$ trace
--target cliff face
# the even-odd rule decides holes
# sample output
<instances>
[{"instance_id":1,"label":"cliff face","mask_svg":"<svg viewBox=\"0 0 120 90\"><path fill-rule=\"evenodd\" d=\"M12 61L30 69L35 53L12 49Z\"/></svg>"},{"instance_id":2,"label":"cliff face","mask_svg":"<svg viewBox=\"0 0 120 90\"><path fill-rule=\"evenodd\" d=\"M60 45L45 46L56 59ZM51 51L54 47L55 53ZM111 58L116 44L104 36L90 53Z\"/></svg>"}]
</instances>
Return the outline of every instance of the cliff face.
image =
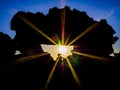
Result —
<instances>
[{"instance_id":1,"label":"cliff face","mask_svg":"<svg viewBox=\"0 0 120 90\"><path fill-rule=\"evenodd\" d=\"M11 29L16 31L16 35L14 39L14 40L17 44L19 49L26 48L33 48L38 44L53 44L50 40L46 39L46 36L42 34L41 33L41 32L47 35L48 36L57 43L58 43L58 37L60 41L62 40L62 36L64 36L64 38L65 42L68 38L68 42L67 44L77 45L77 49L75 46L75 50L82 52L89 53L101 56L109 56L113 51L112 45L118 38L112 36L116 33L115 32L112 27L109 24L108 25L106 20L96 21L95 21L84 12L79 11L75 9L71 10L70 8L66 6L65 8L60 9L56 7L53 8L48 11L50 12L46 15L45 15L40 12L35 13L20 11L14 15L11 21ZM80 37L79 38L75 40L76 37ZM64 32L64 33L62 32L63 30Z\"/></svg>"},{"instance_id":2,"label":"cliff face","mask_svg":"<svg viewBox=\"0 0 120 90\"><path fill-rule=\"evenodd\" d=\"M14 42L12 40L8 35L1 32L0 33L0 54L1 60L0 61L6 61L6 59L11 59L9 58L13 56L14 56L15 50L14 46ZM9 60L9 61L10 61L11 60Z\"/></svg>"}]
</instances>

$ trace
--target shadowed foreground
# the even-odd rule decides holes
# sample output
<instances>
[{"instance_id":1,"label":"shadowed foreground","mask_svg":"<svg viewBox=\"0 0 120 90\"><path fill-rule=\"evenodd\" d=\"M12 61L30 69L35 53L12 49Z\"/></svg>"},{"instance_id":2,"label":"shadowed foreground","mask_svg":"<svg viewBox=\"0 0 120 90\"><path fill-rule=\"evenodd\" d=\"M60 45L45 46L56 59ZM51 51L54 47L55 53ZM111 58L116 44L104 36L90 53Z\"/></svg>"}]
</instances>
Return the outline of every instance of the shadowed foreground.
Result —
<instances>
[{"instance_id":1,"label":"shadowed foreground","mask_svg":"<svg viewBox=\"0 0 120 90\"><path fill-rule=\"evenodd\" d=\"M120 70L120 62L118 61L113 61L107 62L99 61L95 59L92 59L77 55L73 54L75 55L71 56L68 57L69 61L73 67L79 79L80 83L80 85L76 83L76 82L72 74L66 59L62 60L59 60L56 67L50 82L46 88L46 83L50 74L51 69L52 69L56 62L51 59L49 55L41 57L35 58L37 59L32 59L22 63L16 64L13 65L8 68L7 67L3 70L1 72L0 83L1 81L1 90L7 89L9 86L9 89L18 89L22 90L22 89L41 90L60 90L64 89L69 90L106 90L111 89L116 90L120 89L119 87L120 73L119 68ZM77 59L73 59L76 58L77 56Z\"/></svg>"}]
</instances>

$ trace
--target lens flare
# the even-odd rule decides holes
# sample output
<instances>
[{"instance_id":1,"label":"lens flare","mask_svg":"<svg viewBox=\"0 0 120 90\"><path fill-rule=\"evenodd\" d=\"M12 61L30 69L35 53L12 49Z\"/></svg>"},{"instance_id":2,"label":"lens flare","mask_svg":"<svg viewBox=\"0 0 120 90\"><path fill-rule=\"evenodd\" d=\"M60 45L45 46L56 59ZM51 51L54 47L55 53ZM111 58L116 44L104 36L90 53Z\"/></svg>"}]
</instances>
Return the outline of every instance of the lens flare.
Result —
<instances>
[{"instance_id":1,"label":"lens flare","mask_svg":"<svg viewBox=\"0 0 120 90\"><path fill-rule=\"evenodd\" d=\"M84 53L80 52L72 51L72 53L79 55L80 55L90 58L98 60L106 61L109 62L109 59L107 58L94 55Z\"/></svg>"},{"instance_id":2,"label":"lens flare","mask_svg":"<svg viewBox=\"0 0 120 90\"><path fill-rule=\"evenodd\" d=\"M68 49L64 46L60 46L59 49L58 49L60 54L65 54L67 50Z\"/></svg>"},{"instance_id":3,"label":"lens flare","mask_svg":"<svg viewBox=\"0 0 120 90\"><path fill-rule=\"evenodd\" d=\"M21 15L18 16L18 17L27 24L31 27L37 32L43 36L54 44L57 45L57 43L48 36L37 27L29 20L25 17Z\"/></svg>"},{"instance_id":4,"label":"lens flare","mask_svg":"<svg viewBox=\"0 0 120 90\"><path fill-rule=\"evenodd\" d=\"M66 58L66 60L70 69L72 74L75 81L78 86L81 86L81 84L77 74L74 69L68 58Z\"/></svg>"},{"instance_id":5,"label":"lens flare","mask_svg":"<svg viewBox=\"0 0 120 90\"><path fill-rule=\"evenodd\" d=\"M59 56L56 54L61 54L62 57L65 58L70 55L72 55L72 52L70 51L72 51L74 47L72 46L58 45L51 45L41 44L41 46L44 52L46 52L50 53L50 54L56 62L56 58Z\"/></svg>"},{"instance_id":6,"label":"lens flare","mask_svg":"<svg viewBox=\"0 0 120 90\"><path fill-rule=\"evenodd\" d=\"M83 32L80 34L74 39L69 43L67 44L70 45L71 45L79 39L92 30L100 24L96 22L94 23Z\"/></svg>"},{"instance_id":7,"label":"lens flare","mask_svg":"<svg viewBox=\"0 0 120 90\"><path fill-rule=\"evenodd\" d=\"M9 67L8 68L14 65L26 62L27 61L38 58L39 57L40 57L50 54L48 53L44 52L46 53L36 54L32 55L23 57L9 63L5 65L5 67Z\"/></svg>"},{"instance_id":8,"label":"lens flare","mask_svg":"<svg viewBox=\"0 0 120 90\"><path fill-rule=\"evenodd\" d=\"M57 66L59 60L59 56L55 63L51 71L50 72L50 73L47 80L44 88L46 89L44 90L48 90L47 89L49 85L53 75Z\"/></svg>"},{"instance_id":9,"label":"lens flare","mask_svg":"<svg viewBox=\"0 0 120 90\"><path fill-rule=\"evenodd\" d=\"M20 15L18 16L20 19L31 27L37 32L41 35L43 36L54 44L55 45L47 45L41 44L41 46L44 52L48 52L48 53L46 53L38 54L24 57L17 60L9 64L10 65L12 65L22 63L26 61L47 55L50 53L54 60L56 61L52 69L51 70L46 82L44 89L47 90L52 78L58 64L59 60L61 60L61 58L65 58L66 61L68 65L72 75L77 85L81 87L81 83L79 78L70 61L68 57L67 59L67 56L74 54L80 55L91 58L96 59L103 60L105 61L109 59L106 58L97 56L84 53L78 52L74 52L76 51L71 52L74 48L73 46L69 46L73 44L82 37L86 34L93 30L100 24L98 22L94 23L90 26L83 32L81 33L75 38L70 42L68 42L70 38L71 33L66 39L65 36L65 29L66 29L65 27L66 13L65 9L62 9L61 12L61 39L60 39L56 36L55 40L54 40L48 36L41 30L37 27L36 26L36 25L25 17ZM67 0L61 0L62 4L62 8L65 4L65 1ZM58 45L58 43L56 43L56 40L60 43L63 45ZM63 59L62 64L64 67L64 61ZM61 54L59 55L57 57L57 54ZM111 14L113 11L110 12L110 13ZM63 70L64 72L64 68L62 68ZM108 15L109 17L109 14Z\"/></svg>"}]
</instances>

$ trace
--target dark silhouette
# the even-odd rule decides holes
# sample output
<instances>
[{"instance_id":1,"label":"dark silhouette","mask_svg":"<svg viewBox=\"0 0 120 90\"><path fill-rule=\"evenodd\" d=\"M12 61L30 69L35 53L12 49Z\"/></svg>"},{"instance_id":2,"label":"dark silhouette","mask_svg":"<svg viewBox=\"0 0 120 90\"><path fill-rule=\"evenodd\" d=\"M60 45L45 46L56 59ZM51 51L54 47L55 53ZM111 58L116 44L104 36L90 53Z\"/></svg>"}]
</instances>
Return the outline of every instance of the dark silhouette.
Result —
<instances>
[{"instance_id":1,"label":"dark silhouette","mask_svg":"<svg viewBox=\"0 0 120 90\"><path fill-rule=\"evenodd\" d=\"M27 12L29 13L21 12L21 11L17 13L13 18L11 22L11 29L16 30L16 35L14 39L15 43L16 41L16 46L18 50L20 50L23 54L26 53L26 50L33 49L35 49L39 47L39 51L42 52L43 52L41 47L40 46L41 43L46 43L43 41L46 41L46 38L43 37L30 26L21 19L22 17L26 17L29 21L30 19L30 24L31 22L34 23L35 21L35 26L40 27L44 27L41 25L45 25L43 24L44 22L44 17L45 17L44 15L40 13L36 13L35 16L33 13ZM39 28L43 30L45 28ZM19 17L22 16L21 18Z\"/></svg>"},{"instance_id":2,"label":"dark silhouette","mask_svg":"<svg viewBox=\"0 0 120 90\"><path fill-rule=\"evenodd\" d=\"M107 24L106 20L96 21L95 21L91 18L84 12L79 11L75 9L71 10L70 9L70 8L66 6L66 7L62 9L57 9L59 8L55 7L54 8L49 10L49 12L46 16L43 14L38 12L38 13L23 12L21 11L16 14L13 18L11 22L11 29L16 31L16 35L14 39L20 49L24 48L25 50L27 46L28 47L31 47L35 45L36 44L44 43L49 44L51 44L51 42L38 33L36 30L24 22L20 17L25 17L30 23L32 22L37 28L41 30L47 35L54 40L54 39L56 36L56 35L60 38L61 38L62 20L61 21L62 13L65 13L65 35L65 40L70 34L70 38L69 42L76 38L76 37L84 32L87 28L91 27L91 25L95 23L99 23L99 25L94 28L82 37L77 40L77 41L72 44L80 46L79 49L79 51L87 53L90 53L95 54L101 56L109 56L109 54L113 53L112 43L113 45L117 39L118 38L112 36L116 33L115 32L111 26ZM56 43L58 43L57 40Z\"/></svg>"},{"instance_id":3,"label":"dark silhouette","mask_svg":"<svg viewBox=\"0 0 120 90\"><path fill-rule=\"evenodd\" d=\"M118 37L114 36L115 32L112 27L108 24L106 20L95 21L84 12L75 9L71 10L69 7L65 6L64 8L60 9L56 7L50 9L47 16L40 12L35 13L20 11L14 15L11 21L11 29L15 31L16 35L13 40L7 35L0 33L0 57L5 60L9 60L9 58L13 58L13 62L17 62L19 63L15 63L8 68L6 68L0 71L1 73L0 80L1 84L1 88L7 89L8 87L12 90L18 88L22 90L24 89L29 90L27 89L38 90L44 90L48 78L51 71L56 63L52 58L49 53L43 56L39 56L45 53L41 48L40 44L54 44L48 40L44 34L48 36L58 44L57 38L62 39L61 31L64 27L65 37L66 41L70 34L70 38L67 44L74 40L79 36L77 40L71 44L75 46L73 51L81 52L84 53L96 56L104 57L108 59L107 62L97 58L93 58L87 57L73 53L73 55L67 57L62 60L61 54L58 54L58 62L55 69L54 73L48 86L46 90L65 90L63 89L70 90L104 90L113 89L115 90L120 89L119 84L120 67L119 54L115 54L118 56L112 57L109 56L113 51L112 45L117 41ZM19 55L14 55L15 50L19 50L23 54ZM75 77L80 80L80 85L76 83ZM10 62L6 62L5 66L9 65L12 63ZM73 70L77 74L72 75ZM72 64L72 71L70 68ZM80 35L84 35L81 38ZM21 62L17 61L24 60ZM33 55L39 55L37 56ZM67 63L70 62L70 64Z\"/></svg>"},{"instance_id":4,"label":"dark silhouette","mask_svg":"<svg viewBox=\"0 0 120 90\"><path fill-rule=\"evenodd\" d=\"M12 57L14 56L15 50L15 46L13 41L8 35L1 32L0 33L0 64L3 64L6 62L12 61L13 58ZM0 65L0 66L1 66L2 65Z\"/></svg>"}]
</instances>

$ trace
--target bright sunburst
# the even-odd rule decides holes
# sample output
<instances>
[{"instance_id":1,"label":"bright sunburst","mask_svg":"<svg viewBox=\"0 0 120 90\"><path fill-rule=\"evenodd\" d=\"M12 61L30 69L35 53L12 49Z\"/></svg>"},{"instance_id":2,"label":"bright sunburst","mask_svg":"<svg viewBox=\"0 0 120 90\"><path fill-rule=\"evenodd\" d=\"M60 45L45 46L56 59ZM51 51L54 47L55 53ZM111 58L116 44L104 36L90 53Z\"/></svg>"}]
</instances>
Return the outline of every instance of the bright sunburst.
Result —
<instances>
[{"instance_id":1,"label":"bright sunburst","mask_svg":"<svg viewBox=\"0 0 120 90\"><path fill-rule=\"evenodd\" d=\"M67 48L64 46L60 46L58 50L60 54L65 54L67 52Z\"/></svg>"},{"instance_id":2,"label":"bright sunburst","mask_svg":"<svg viewBox=\"0 0 120 90\"><path fill-rule=\"evenodd\" d=\"M48 36L38 28L31 22L23 16L19 16L20 19L24 21L24 22L30 26L39 33L53 43L55 45L51 45L41 44L41 46L44 52L46 52L50 53L54 60L56 60L56 61L52 69L51 70L51 71L46 82L45 89L46 90L48 88L48 84L49 85L55 70L57 66L58 62L60 59L60 57L65 58L69 67L70 70L76 83L76 84L80 86L80 81L78 76L77 75L77 74L74 69L70 61L69 62L69 58L66 57L73 54L72 53L79 55L85 56L91 58L106 60L106 58L96 56L92 55L79 52L71 52L74 48L73 46L69 46L71 45L86 34L92 30L100 24L98 23L94 23L90 26L83 32L80 34L70 42L68 42L70 37L70 34L69 36L65 38L65 10L64 8L61 12L61 28L62 26L61 35L61 40L59 39L57 40L61 42L59 43L62 45L60 45L53 40L53 39ZM32 58L40 57L48 54L45 53L43 54L33 56L29 56L24 58L21 58L20 61L19 59L17 63L22 61L26 61L31 59ZM61 55L59 58L58 54L62 54Z\"/></svg>"},{"instance_id":3,"label":"bright sunburst","mask_svg":"<svg viewBox=\"0 0 120 90\"><path fill-rule=\"evenodd\" d=\"M58 45L51 45L41 44L41 46L44 52L46 52L50 53L50 55L54 58L52 59L56 60L58 56L58 54L61 54L62 57L65 58L70 55L72 55L72 52L71 51L75 48L72 46Z\"/></svg>"}]
</instances>

